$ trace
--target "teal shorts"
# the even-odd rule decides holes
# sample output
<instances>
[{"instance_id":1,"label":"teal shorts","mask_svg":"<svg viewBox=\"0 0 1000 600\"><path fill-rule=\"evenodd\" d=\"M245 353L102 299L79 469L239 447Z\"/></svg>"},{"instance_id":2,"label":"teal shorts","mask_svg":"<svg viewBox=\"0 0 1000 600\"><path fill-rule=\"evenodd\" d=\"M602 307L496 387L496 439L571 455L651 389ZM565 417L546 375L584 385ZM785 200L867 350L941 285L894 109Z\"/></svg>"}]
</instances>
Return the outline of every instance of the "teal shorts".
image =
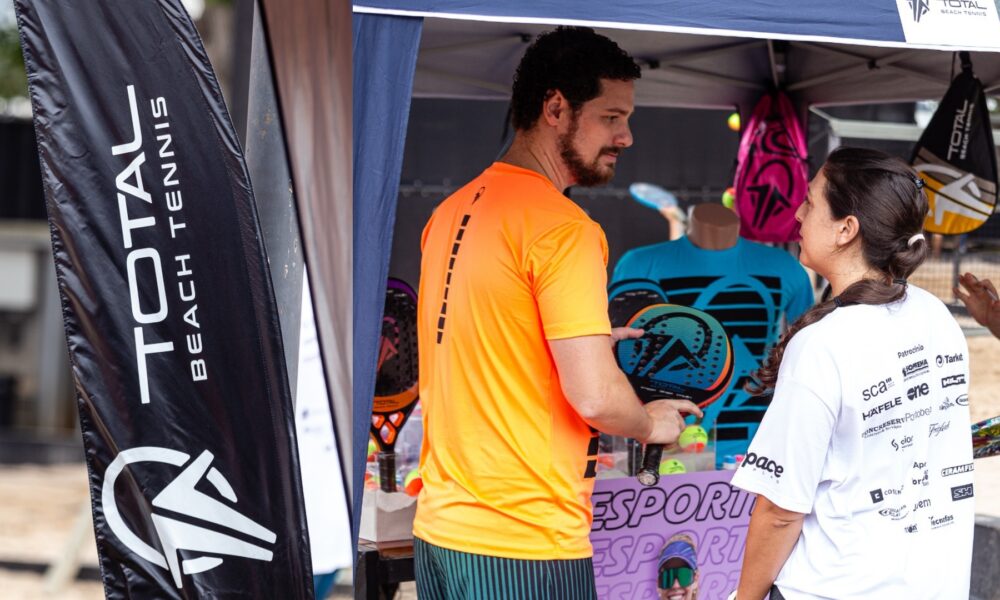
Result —
<instances>
[{"instance_id":1,"label":"teal shorts","mask_svg":"<svg viewBox=\"0 0 1000 600\"><path fill-rule=\"evenodd\" d=\"M415 538L414 544L417 597L423 600L597 600L592 559L558 560L524 560L494 557L450 550L436 546Z\"/></svg>"}]
</instances>

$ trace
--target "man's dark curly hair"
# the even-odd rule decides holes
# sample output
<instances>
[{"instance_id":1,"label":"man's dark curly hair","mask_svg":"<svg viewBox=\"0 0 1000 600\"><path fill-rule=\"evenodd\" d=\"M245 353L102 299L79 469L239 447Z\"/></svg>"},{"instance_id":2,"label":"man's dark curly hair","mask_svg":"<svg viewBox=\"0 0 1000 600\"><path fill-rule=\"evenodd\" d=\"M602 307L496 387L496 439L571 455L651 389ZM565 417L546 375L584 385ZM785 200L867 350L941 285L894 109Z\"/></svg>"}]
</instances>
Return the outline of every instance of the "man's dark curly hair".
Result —
<instances>
[{"instance_id":1,"label":"man's dark curly hair","mask_svg":"<svg viewBox=\"0 0 1000 600\"><path fill-rule=\"evenodd\" d=\"M640 69L633 59L613 41L585 27L559 27L555 30L539 35L525 53L515 73L511 101L511 121L516 130L529 130L541 115L542 104L557 90L565 96L573 110L577 111L586 102L601 94L600 79L631 81L641 77Z\"/></svg>"}]
</instances>

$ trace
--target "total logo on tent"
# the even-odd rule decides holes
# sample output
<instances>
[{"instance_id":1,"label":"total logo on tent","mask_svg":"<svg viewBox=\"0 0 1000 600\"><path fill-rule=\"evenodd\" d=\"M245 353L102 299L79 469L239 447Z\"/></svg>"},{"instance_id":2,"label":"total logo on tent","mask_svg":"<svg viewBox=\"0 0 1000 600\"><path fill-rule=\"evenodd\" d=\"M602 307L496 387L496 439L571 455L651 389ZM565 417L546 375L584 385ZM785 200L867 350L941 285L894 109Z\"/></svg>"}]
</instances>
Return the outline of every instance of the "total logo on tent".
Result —
<instances>
[{"instance_id":1,"label":"total logo on tent","mask_svg":"<svg viewBox=\"0 0 1000 600\"><path fill-rule=\"evenodd\" d=\"M205 449L193 462L188 454L167 448L148 446L122 451L108 467L103 484L101 499L105 517L111 530L125 546L138 556L170 572L176 587L182 588L182 574L193 574L208 571L224 563L217 555L231 556L271 562L273 555L272 551L241 539L198 525L197 521L252 537L271 545L277 540L275 534L222 502L194 488L204 479L224 498L235 505L237 498L232 487L223 475L211 465L214 455ZM162 550L162 554L137 536L126 524L120 513L115 494L115 482L126 468L140 463L161 463L183 468L151 501L153 508L189 517L191 522L153 512L150 516ZM213 555L179 560L179 551L204 553ZM139 468L129 467L134 476Z\"/></svg>"}]
</instances>

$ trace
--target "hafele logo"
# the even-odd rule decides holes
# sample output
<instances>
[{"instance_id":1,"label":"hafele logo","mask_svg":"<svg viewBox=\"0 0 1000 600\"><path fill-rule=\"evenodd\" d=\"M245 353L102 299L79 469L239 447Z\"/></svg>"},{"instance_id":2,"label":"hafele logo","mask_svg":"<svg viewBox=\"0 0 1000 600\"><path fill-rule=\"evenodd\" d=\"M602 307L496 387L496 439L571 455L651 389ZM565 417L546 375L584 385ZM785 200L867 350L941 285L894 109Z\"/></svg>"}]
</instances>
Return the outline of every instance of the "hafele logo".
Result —
<instances>
[{"instance_id":1,"label":"hafele logo","mask_svg":"<svg viewBox=\"0 0 1000 600\"><path fill-rule=\"evenodd\" d=\"M946 364L952 364L963 361L964 359L963 353L957 353L955 354L937 355L936 360L936 365L940 367Z\"/></svg>"},{"instance_id":2,"label":"hafele logo","mask_svg":"<svg viewBox=\"0 0 1000 600\"><path fill-rule=\"evenodd\" d=\"M931 506L931 499L923 499L918 501L914 504L913 511L914 512Z\"/></svg>"},{"instance_id":3,"label":"hafele logo","mask_svg":"<svg viewBox=\"0 0 1000 600\"><path fill-rule=\"evenodd\" d=\"M894 521L900 520L908 516L909 512L908 508L905 506L901 506L897 507L887 507L879 510L878 514L884 517L888 517Z\"/></svg>"},{"instance_id":4,"label":"hafele logo","mask_svg":"<svg viewBox=\"0 0 1000 600\"><path fill-rule=\"evenodd\" d=\"M910 448L913 444L913 436L904 436L898 440L894 438L891 443L895 451L900 451L901 449L905 449Z\"/></svg>"},{"instance_id":5,"label":"hafele logo","mask_svg":"<svg viewBox=\"0 0 1000 600\"><path fill-rule=\"evenodd\" d=\"M928 372L929 370L929 366L926 359L922 359L908 365L902 369L902 373L904 381Z\"/></svg>"},{"instance_id":6,"label":"hafele logo","mask_svg":"<svg viewBox=\"0 0 1000 600\"><path fill-rule=\"evenodd\" d=\"M862 413L863 420L866 420L883 412L888 411L903 404L901 398L898 397L892 400L876 406L867 411Z\"/></svg>"},{"instance_id":7,"label":"hafele logo","mask_svg":"<svg viewBox=\"0 0 1000 600\"><path fill-rule=\"evenodd\" d=\"M882 393L886 392L888 389L893 387L894 383L891 376L874 384L863 390L862 395L864 401L867 401Z\"/></svg>"},{"instance_id":8,"label":"hafele logo","mask_svg":"<svg viewBox=\"0 0 1000 600\"><path fill-rule=\"evenodd\" d=\"M753 452L749 452L741 464L741 468L751 467L773 474L774 478L779 479L784 471L784 467L765 456L759 456Z\"/></svg>"},{"instance_id":9,"label":"hafele logo","mask_svg":"<svg viewBox=\"0 0 1000 600\"><path fill-rule=\"evenodd\" d=\"M223 498L234 504L238 501L232 487L222 474L211 465L214 456L207 450L189 463L190 455L167 448L148 446L122 451L107 468L102 488L101 503L107 523L113 534L130 550L143 559L170 572L177 587L182 588L182 574L195 574L210 570L222 564L224 560L217 555L245 558L270 562L273 557L272 551L218 531L228 529L273 545L277 538L274 533L197 488L204 488L203 479ZM184 469L152 499L152 508L171 512L175 517L153 512L150 516L163 554L138 537L126 524L120 513L115 497L115 482L129 465L146 462L167 464ZM205 555L179 560L181 550L189 557L193 552ZM198 520L212 529L197 524ZM178 516L188 517L183 522Z\"/></svg>"},{"instance_id":10,"label":"hafele logo","mask_svg":"<svg viewBox=\"0 0 1000 600\"><path fill-rule=\"evenodd\" d=\"M942 469L942 477L952 476L953 475L971 472L974 470L974 463L968 463L966 464L949 467Z\"/></svg>"},{"instance_id":11,"label":"hafele logo","mask_svg":"<svg viewBox=\"0 0 1000 600\"><path fill-rule=\"evenodd\" d=\"M962 374L947 376L941 379L941 383L943 388L945 388L958 385L962 385L966 383L965 375Z\"/></svg>"},{"instance_id":12,"label":"hafele logo","mask_svg":"<svg viewBox=\"0 0 1000 600\"><path fill-rule=\"evenodd\" d=\"M907 391L907 398L912 401L919 397L929 394L929 387L927 383L923 383L912 387Z\"/></svg>"},{"instance_id":13,"label":"hafele logo","mask_svg":"<svg viewBox=\"0 0 1000 600\"><path fill-rule=\"evenodd\" d=\"M955 398L955 403L960 406L968 406L968 396L967 394L963 394Z\"/></svg>"},{"instance_id":14,"label":"hafele logo","mask_svg":"<svg viewBox=\"0 0 1000 600\"><path fill-rule=\"evenodd\" d=\"M952 500L955 501L961 500L973 497L974 493L973 484L970 483L965 485L953 487L951 489Z\"/></svg>"},{"instance_id":15,"label":"hafele logo","mask_svg":"<svg viewBox=\"0 0 1000 600\"><path fill-rule=\"evenodd\" d=\"M945 516L937 518L930 516L929 519L932 529L936 529L942 527L950 525L953 523L954 519L953 515L945 515Z\"/></svg>"},{"instance_id":16,"label":"hafele logo","mask_svg":"<svg viewBox=\"0 0 1000 600\"><path fill-rule=\"evenodd\" d=\"M950 426L950 421L946 421L939 423L931 423L929 427L929 437L934 437L942 433L947 430Z\"/></svg>"},{"instance_id":17,"label":"hafele logo","mask_svg":"<svg viewBox=\"0 0 1000 600\"><path fill-rule=\"evenodd\" d=\"M897 352L898 358L902 359L924 350L924 348L920 343L906 350L901 351Z\"/></svg>"}]
</instances>

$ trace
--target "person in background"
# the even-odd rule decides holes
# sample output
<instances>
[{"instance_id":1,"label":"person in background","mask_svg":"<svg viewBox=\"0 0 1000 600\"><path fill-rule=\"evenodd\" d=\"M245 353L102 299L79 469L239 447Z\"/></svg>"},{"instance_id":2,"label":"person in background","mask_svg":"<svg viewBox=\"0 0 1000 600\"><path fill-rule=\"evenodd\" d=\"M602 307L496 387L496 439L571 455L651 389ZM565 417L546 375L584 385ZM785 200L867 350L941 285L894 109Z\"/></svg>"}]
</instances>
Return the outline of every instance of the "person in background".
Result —
<instances>
[{"instance_id":1,"label":"person in background","mask_svg":"<svg viewBox=\"0 0 1000 600\"><path fill-rule=\"evenodd\" d=\"M684 426L683 413L702 414L692 402L661 400L642 405L613 358L612 343L626 334L610 328L606 290L608 250L604 233L562 190L574 185L594 186L609 182L621 152L633 143L628 122L634 107L634 80L640 77L639 66L612 41L587 28L563 27L539 36L525 53L516 72L510 107L516 137L501 159L438 206L424 230L418 307L419 383L425 433L419 467L423 483L414 523L415 573L420 600L460 598L596 598L589 529L592 519L591 495L598 460L598 431L654 443L675 442Z\"/></svg>"},{"instance_id":2,"label":"person in background","mask_svg":"<svg viewBox=\"0 0 1000 600\"><path fill-rule=\"evenodd\" d=\"M658 560L657 581L658 595L660 600L696 600L698 592L698 577L697 554L693 540L687 534L676 534L669 539L664 547Z\"/></svg>"},{"instance_id":3,"label":"person in background","mask_svg":"<svg viewBox=\"0 0 1000 600\"><path fill-rule=\"evenodd\" d=\"M993 336L1000 338L1000 299L994 286L989 279L980 280L971 273L965 273L959 277L958 284L954 289L954 294L966 307L970 315L981 325L988 328Z\"/></svg>"},{"instance_id":4,"label":"person in background","mask_svg":"<svg viewBox=\"0 0 1000 600\"><path fill-rule=\"evenodd\" d=\"M901 598L914 599L968 599L974 523L972 447L969 432L967 343L957 323L940 299L906 281L927 255L928 245L921 231L928 208L921 181L904 161L873 150L842 148L832 153L809 187L808 198L796 213L801 225L801 261L831 282L832 298L807 312L789 329L757 374L760 389L774 389L774 397L731 485L758 495L749 527L738 589L733 596L738 600L761 600L770 591L772 600Z\"/></svg>"}]
</instances>

